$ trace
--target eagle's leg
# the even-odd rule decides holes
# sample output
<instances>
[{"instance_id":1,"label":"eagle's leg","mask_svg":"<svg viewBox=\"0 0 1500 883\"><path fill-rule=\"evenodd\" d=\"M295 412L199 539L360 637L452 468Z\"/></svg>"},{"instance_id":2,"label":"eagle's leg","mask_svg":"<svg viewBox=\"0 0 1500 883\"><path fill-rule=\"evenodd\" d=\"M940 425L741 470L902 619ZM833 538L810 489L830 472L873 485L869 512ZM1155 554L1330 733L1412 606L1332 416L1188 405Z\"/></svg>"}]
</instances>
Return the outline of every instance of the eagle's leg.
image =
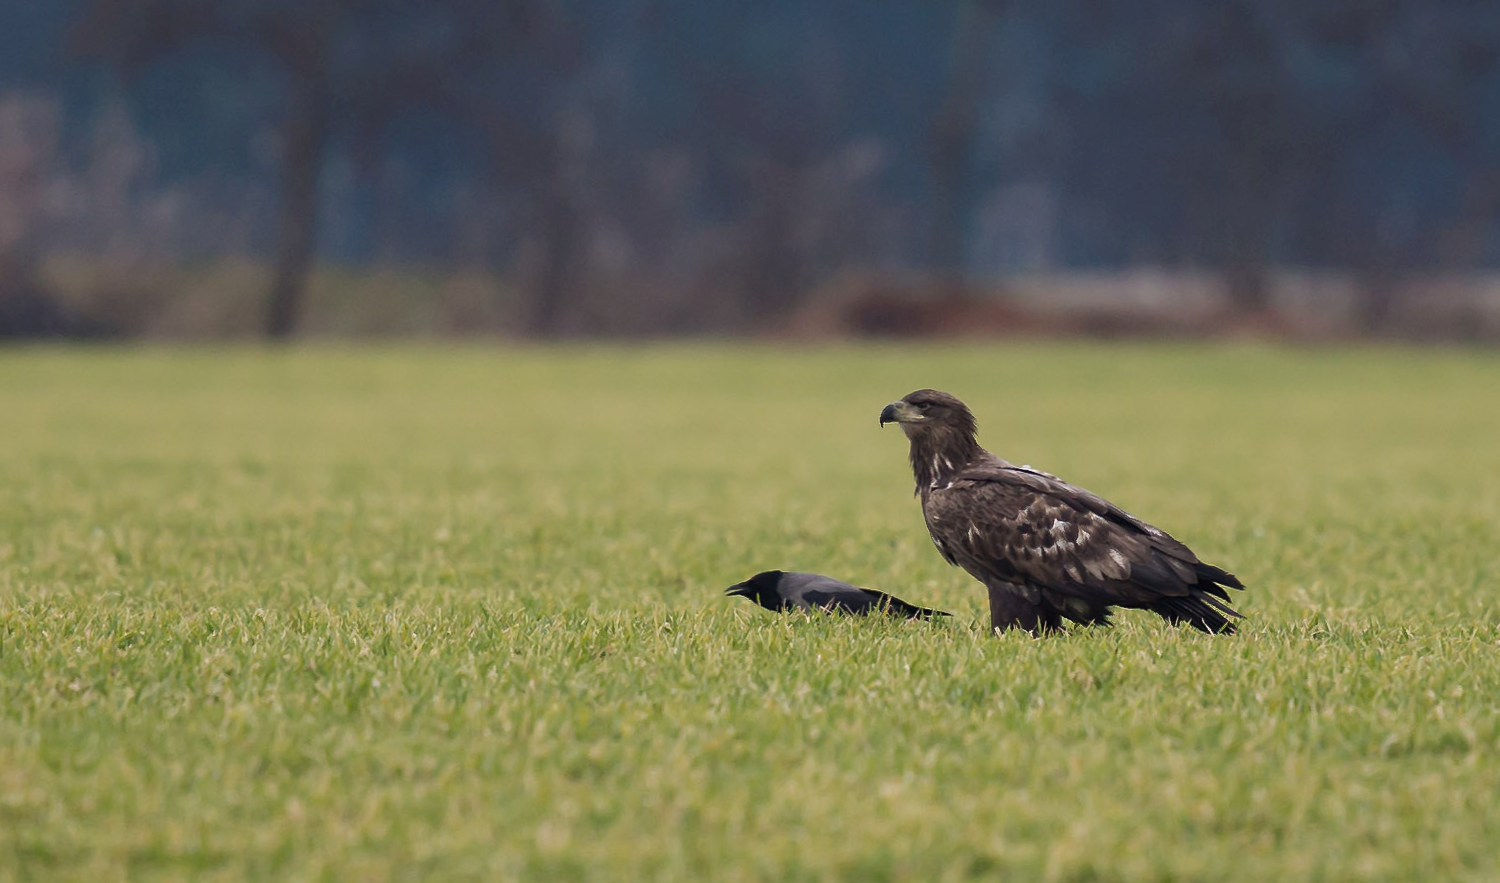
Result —
<instances>
[{"instance_id":1,"label":"eagle's leg","mask_svg":"<svg viewBox=\"0 0 1500 883\"><path fill-rule=\"evenodd\" d=\"M1029 602L1019 587L1008 583L988 583L987 587L989 595L992 631L1001 631L1012 628L1021 628L1037 636L1061 630L1061 614L1048 605Z\"/></svg>"}]
</instances>

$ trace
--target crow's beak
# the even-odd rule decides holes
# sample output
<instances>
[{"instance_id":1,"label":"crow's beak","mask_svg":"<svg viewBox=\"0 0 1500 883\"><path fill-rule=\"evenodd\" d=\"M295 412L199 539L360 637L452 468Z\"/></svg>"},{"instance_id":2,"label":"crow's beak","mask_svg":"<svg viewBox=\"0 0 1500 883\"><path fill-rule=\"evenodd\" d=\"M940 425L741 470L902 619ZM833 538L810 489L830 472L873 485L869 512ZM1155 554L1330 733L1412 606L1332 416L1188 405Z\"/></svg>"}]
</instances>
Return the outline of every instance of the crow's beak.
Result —
<instances>
[{"instance_id":1,"label":"crow's beak","mask_svg":"<svg viewBox=\"0 0 1500 883\"><path fill-rule=\"evenodd\" d=\"M899 400L886 405L880 415L880 425L883 426L888 423L894 422L901 423L915 422L915 420L920 419L920 413L904 400Z\"/></svg>"},{"instance_id":2,"label":"crow's beak","mask_svg":"<svg viewBox=\"0 0 1500 883\"><path fill-rule=\"evenodd\" d=\"M725 591L725 596L749 596L752 591L747 583L741 583L728 587Z\"/></svg>"}]
</instances>

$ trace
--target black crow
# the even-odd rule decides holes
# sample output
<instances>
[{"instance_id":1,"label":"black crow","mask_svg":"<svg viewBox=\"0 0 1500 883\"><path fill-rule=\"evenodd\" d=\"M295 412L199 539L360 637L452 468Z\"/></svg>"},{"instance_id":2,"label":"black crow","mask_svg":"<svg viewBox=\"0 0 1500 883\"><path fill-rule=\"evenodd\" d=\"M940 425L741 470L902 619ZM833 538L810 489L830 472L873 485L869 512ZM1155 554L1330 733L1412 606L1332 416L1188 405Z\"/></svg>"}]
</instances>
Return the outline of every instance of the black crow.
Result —
<instances>
[{"instance_id":1,"label":"black crow","mask_svg":"<svg viewBox=\"0 0 1500 883\"><path fill-rule=\"evenodd\" d=\"M944 612L915 606L883 592L859 587L821 574L775 570L762 572L725 590L726 595L746 597L766 608L775 611L801 610L808 613L814 610L859 614L878 612L914 619L926 619L936 616L949 616Z\"/></svg>"},{"instance_id":2,"label":"black crow","mask_svg":"<svg viewBox=\"0 0 1500 883\"><path fill-rule=\"evenodd\" d=\"M1229 606L1226 588L1243 589L1241 581L1223 569L1200 561L1187 545L1093 493L1026 466L1016 466L988 452L977 443L975 417L961 401L946 393L926 388L884 407L879 422L898 422L910 441L910 460L929 534L946 561L960 566L988 587L992 629L1019 627L1035 633L1059 630L1063 618L1084 624L1107 623L1111 606L1151 609L1172 623L1185 623L1210 633L1232 633L1239 614Z\"/></svg>"}]
</instances>

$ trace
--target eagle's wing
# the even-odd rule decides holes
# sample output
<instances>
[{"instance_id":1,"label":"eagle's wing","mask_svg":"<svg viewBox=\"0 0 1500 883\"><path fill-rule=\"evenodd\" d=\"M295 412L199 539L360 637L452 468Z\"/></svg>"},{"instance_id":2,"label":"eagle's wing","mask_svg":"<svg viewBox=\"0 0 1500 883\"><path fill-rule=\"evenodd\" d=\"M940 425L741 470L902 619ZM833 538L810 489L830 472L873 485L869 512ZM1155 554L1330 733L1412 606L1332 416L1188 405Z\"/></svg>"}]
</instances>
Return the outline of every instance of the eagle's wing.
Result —
<instances>
[{"instance_id":1,"label":"eagle's wing","mask_svg":"<svg viewBox=\"0 0 1500 883\"><path fill-rule=\"evenodd\" d=\"M1060 608L1067 597L1082 598L1094 603L1144 607L1174 597L1195 598L1204 593L1228 601L1224 586L1242 587L1234 576L1200 561L1185 545L1095 494L1050 475L1027 468L993 464L970 467L944 486L931 488L924 502L924 513L935 544L948 560L984 581L995 580L1019 586L1034 603L1046 598Z\"/></svg>"}]
</instances>

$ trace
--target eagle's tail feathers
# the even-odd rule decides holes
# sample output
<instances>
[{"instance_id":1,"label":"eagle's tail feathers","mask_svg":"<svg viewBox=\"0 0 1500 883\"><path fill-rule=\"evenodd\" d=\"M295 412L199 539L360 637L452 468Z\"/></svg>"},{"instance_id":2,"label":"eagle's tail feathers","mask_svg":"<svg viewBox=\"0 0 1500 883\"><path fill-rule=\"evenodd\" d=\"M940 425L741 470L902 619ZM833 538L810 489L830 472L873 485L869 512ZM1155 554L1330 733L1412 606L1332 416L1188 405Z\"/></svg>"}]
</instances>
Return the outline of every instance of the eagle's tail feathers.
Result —
<instances>
[{"instance_id":1,"label":"eagle's tail feathers","mask_svg":"<svg viewBox=\"0 0 1500 883\"><path fill-rule=\"evenodd\" d=\"M1230 618L1236 619L1240 619L1244 618L1242 614L1230 607L1226 601L1211 595L1205 594L1199 599L1204 603L1218 612Z\"/></svg>"},{"instance_id":2,"label":"eagle's tail feathers","mask_svg":"<svg viewBox=\"0 0 1500 883\"><path fill-rule=\"evenodd\" d=\"M1234 575L1220 568L1205 563L1199 562L1196 567L1197 575L1201 583L1217 584L1210 591L1227 601L1229 597L1219 585L1237 589L1244 589L1243 583Z\"/></svg>"},{"instance_id":3,"label":"eagle's tail feathers","mask_svg":"<svg viewBox=\"0 0 1500 883\"><path fill-rule=\"evenodd\" d=\"M1202 631L1213 634L1233 634L1236 630L1235 625L1225 614L1239 619L1239 614L1206 594L1196 594L1189 596L1165 596L1148 607L1171 623L1186 623Z\"/></svg>"}]
</instances>

